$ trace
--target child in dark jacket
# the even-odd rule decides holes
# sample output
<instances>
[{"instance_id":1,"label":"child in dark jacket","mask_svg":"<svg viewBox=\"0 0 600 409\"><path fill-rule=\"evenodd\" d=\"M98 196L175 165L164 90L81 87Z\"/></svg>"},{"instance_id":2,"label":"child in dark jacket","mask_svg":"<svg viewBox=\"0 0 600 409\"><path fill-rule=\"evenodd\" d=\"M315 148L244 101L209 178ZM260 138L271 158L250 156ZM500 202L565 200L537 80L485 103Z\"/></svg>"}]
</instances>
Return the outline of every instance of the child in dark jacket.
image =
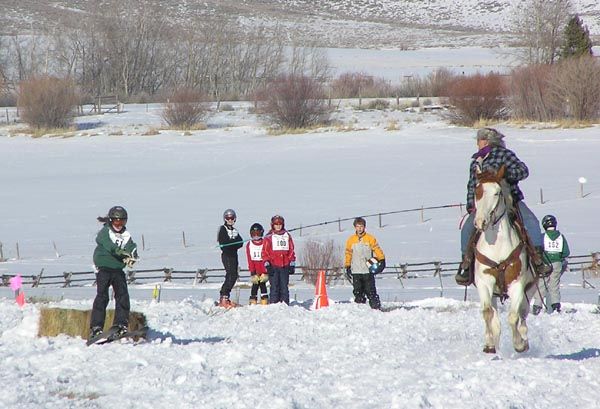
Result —
<instances>
[{"instance_id":1,"label":"child in dark jacket","mask_svg":"<svg viewBox=\"0 0 600 409\"><path fill-rule=\"evenodd\" d=\"M270 295L269 302L274 303L283 302L289 305L289 275L294 274L295 270L295 258L294 243L290 234L285 229L285 222L283 216L276 215L271 218L271 229L264 241L262 253L263 262L269 276L270 288Z\"/></svg>"},{"instance_id":2,"label":"child in dark jacket","mask_svg":"<svg viewBox=\"0 0 600 409\"><path fill-rule=\"evenodd\" d=\"M266 283L268 280L268 276L262 257L262 252L264 241L263 239L264 229L261 224L255 223L251 226L250 231L251 241L248 242L246 246L246 252L251 283L252 283L250 300L249 301L250 304L257 304L258 289L260 288L261 292L261 298L260 303L264 305L268 304L267 288Z\"/></svg>"},{"instance_id":3,"label":"child in dark jacket","mask_svg":"<svg viewBox=\"0 0 600 409\"><path fill-rule=\"evenodd\" d=\"M97 246L94 251L93 258L97 271L96 283L97 287L97 294L93 303L90 327L90 338L98 336L102 331L104 326L107 306L109 302L108 288L112 285L115 301L115 316L113 322L113 326L117 335L127 332L130 307L130 300L128 292L126 276L123 270L126 266L131 268L138 258L137 248L125 226L128 219L127 211L122 206L114 206L109 211L107 217L98 217L97 220L105 224L98 233L96 239Z\"/></svg>"},{"instance_id":4,"label":"child in dark jacket","mask_svg":"<svg viewBox=\"0 0 600 409\"><path fill-rule=\"evenodd\" d=\"M218 234L218 241L222 251L221 259L226 273L224 282L221 288L219 306L227 308L235 307L235 303L230 300L230 293L238 278L238 269L239 265L237 252L243 245L243 239L234 227L237 217L234 209L227 209L223 215L224 224L220 226Z\"/></svg>"}]
</instances>

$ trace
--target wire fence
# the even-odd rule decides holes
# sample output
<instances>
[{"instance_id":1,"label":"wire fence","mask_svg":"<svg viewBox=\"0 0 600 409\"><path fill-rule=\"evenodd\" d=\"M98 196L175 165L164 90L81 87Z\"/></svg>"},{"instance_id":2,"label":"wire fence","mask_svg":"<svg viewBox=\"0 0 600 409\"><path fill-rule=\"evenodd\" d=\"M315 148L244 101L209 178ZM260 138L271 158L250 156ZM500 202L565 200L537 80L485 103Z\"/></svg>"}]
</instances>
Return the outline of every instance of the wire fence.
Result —
<instances>
[{"instance_id":1,"label":"wire fence","mask_svg":"<svg viewBox=\"0 0 600 409\"><path fill-rule=\"evenodd\" d=\"M225 270L221 268L199 268L195 270L180 270L173 268L137 269L126 269L127 280L130 285L145 284L161 282L178 282L188 285L193 285L222 282L225 277ZM459 265L459 261L429 261L416 263L399 263L388 265L383 272L376 276L377 280L393 278L398 279L403 286L403 280L438 277L443 288L442 278L454 275ZM66 271L61 274L45 275L43 269L38 274L22 275L24 285L32 287L63 287L94 286L96 279L96 271ZM588 255L577 255L568 257L569 271L581 273L581 284L583 288L596 288L587 278L600 276L600 252L594 252ZM299 266L295 269L299 271L291 277L291 281L313 283L316 269ZM326 271L327 283L332 284L346 281L342 266L319 269ZM250 283L250 275L248 269L239 269L238 284ZM10 286L10 279L17 274L3 274L1 278L0 286Z\"/></svg>"}]
</instances>

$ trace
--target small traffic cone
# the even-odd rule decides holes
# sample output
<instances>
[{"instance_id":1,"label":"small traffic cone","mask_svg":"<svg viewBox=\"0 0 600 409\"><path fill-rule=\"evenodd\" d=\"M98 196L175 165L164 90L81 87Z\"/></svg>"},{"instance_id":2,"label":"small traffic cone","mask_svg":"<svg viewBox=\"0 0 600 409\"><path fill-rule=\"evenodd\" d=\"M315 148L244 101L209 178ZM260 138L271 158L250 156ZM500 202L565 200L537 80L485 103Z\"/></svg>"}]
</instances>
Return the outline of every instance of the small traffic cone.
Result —
<instances>
[{"instance_id":1,"label":"small traffic cone","mask_svg":"<svg viewBox=\"0 0 600 409\"><path fill-rule=\"evenodd\" d=\"M320 308L329 306L329 304L326 287L326 279L324 270L319 270L316 284L315 297L315 310Z\"/></svg>"}]
</instances>

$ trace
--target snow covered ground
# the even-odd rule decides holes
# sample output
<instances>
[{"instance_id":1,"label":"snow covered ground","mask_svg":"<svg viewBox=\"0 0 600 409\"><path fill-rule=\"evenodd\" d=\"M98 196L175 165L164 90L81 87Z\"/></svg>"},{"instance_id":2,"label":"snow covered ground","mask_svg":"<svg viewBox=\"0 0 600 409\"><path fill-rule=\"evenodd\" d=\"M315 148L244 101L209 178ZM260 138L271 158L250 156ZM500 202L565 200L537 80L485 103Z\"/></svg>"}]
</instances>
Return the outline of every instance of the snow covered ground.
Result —
<instances>
[{"instance_id":1,"label":"snow covered ground","mask_svg":"<svg viewBox=\"0 0 600 409\"><path fill-rule=\"evenodd\" d=\"M83 340L65 337L35 338L40 304L28 304L20 310L5 287L0 294L0 378L4 387L0 408L157 408L430 408L595 408L600 398L600 323L594 311L597 290L565 291L567 313L529 317L531 351L514 354L505 322L498 356L483 355L483 322L473 293L462 303L462 290L447 280L443 299L432 282L404 289L394 280L378 280L385 306L393 311L381 312L351 303L351 287L345 284L329 288L333 306L312 312L312 288L299 285L291 293L297 297L291 306L256 306L225 312L212 306L219 285L167 288L162 303L150 301L150 286L132 289L132 309L146 313L151 330L149 343L86 347ZM296 135L269 136L259 118L248 113L249 103L233 103L234 110L221 112L208 119L208 129L187 135L173 130L150 136L148 130L161 127L159 106L126 106L126 113L78 118L79 130L71 137L8 136L12 127L0 127L2 170L0 237L7 262L0 263L0 274L90 270L98 216L120 203L131 213L128 227L139 244L142 233L147 244L138 268L174 267L184 269L220 266L215 241L223 210L232 206L238 213L238 227L244 237L256 220L266 226L273 213L283 214L288 228L359 215L464 202L468 160L475 148L474 129L451 126L437 114L396 111L360 111L345 103L334 116L343 125ZM531 176L521 184L531 208L540 216L555 213L575 255L600 250L596 219L600 203L599 128L567 129L535 125L518 127L502 124L509 146L530 166ZM384 216L382 229L376 217L367 218L367 229L379 239L389 263L458 259L460 210L453 208L424 212ZM341 246L353 229L348 221L339 233L336 223L295 233L300 258L306 240L333 240ZM94 289L58 289L51 306L90 309ZM579 276L569 273L564 282L576 287ZM587 177L582 197L578 178ZM189 246L181 246L182 230Z\"/></svg>"}]
</instances>

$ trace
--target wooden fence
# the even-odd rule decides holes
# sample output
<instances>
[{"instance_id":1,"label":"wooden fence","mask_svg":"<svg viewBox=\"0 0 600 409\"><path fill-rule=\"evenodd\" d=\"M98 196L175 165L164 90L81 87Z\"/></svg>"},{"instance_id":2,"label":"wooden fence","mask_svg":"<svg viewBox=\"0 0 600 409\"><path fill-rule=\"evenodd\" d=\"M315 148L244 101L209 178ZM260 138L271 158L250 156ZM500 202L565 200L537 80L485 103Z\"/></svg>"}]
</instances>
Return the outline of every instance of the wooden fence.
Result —
<instances>
[{"instance_id":1,"label":"wooden fence","mask_svg":"<svg viewBox=\"0 0 600 409\"><path fill-rule=\"evenodd\" d=\"M193 285L205 283L214 283L223 281L225 274L224 268L201 268L194 270L180 270L166 267L162 268L135 270L126 270L129 285L163 282L180 282ZM442 278L455 275L459 262L430 261L418 263L401 263L388 265L383 272L377 275L377 279L396 278L404 286L403 280L423 278L427 277L432 278L438 277L443 288ZM70 287L95 285L96 276L94 271L64 272L62 274L44 275L44 268L39 274L27 275L22 275L24 285L34 287L47 286ZM595 288L586 278L600 275L600 252L595 252L588 255L580 255L568 257L570 272L581 272L581 283L583 288ZM325 268L328 284L334 284L346 280L342 267ZM298 273L291 277L291 281L301 281L310 282L314 274L314 269L308 269L299 265L297 269ZM249 282L249 269L239 269L240 277L237 282ZM0 286L8 286L14 274L4 274L1 278Z\"/></svg>"}]
</instances>

